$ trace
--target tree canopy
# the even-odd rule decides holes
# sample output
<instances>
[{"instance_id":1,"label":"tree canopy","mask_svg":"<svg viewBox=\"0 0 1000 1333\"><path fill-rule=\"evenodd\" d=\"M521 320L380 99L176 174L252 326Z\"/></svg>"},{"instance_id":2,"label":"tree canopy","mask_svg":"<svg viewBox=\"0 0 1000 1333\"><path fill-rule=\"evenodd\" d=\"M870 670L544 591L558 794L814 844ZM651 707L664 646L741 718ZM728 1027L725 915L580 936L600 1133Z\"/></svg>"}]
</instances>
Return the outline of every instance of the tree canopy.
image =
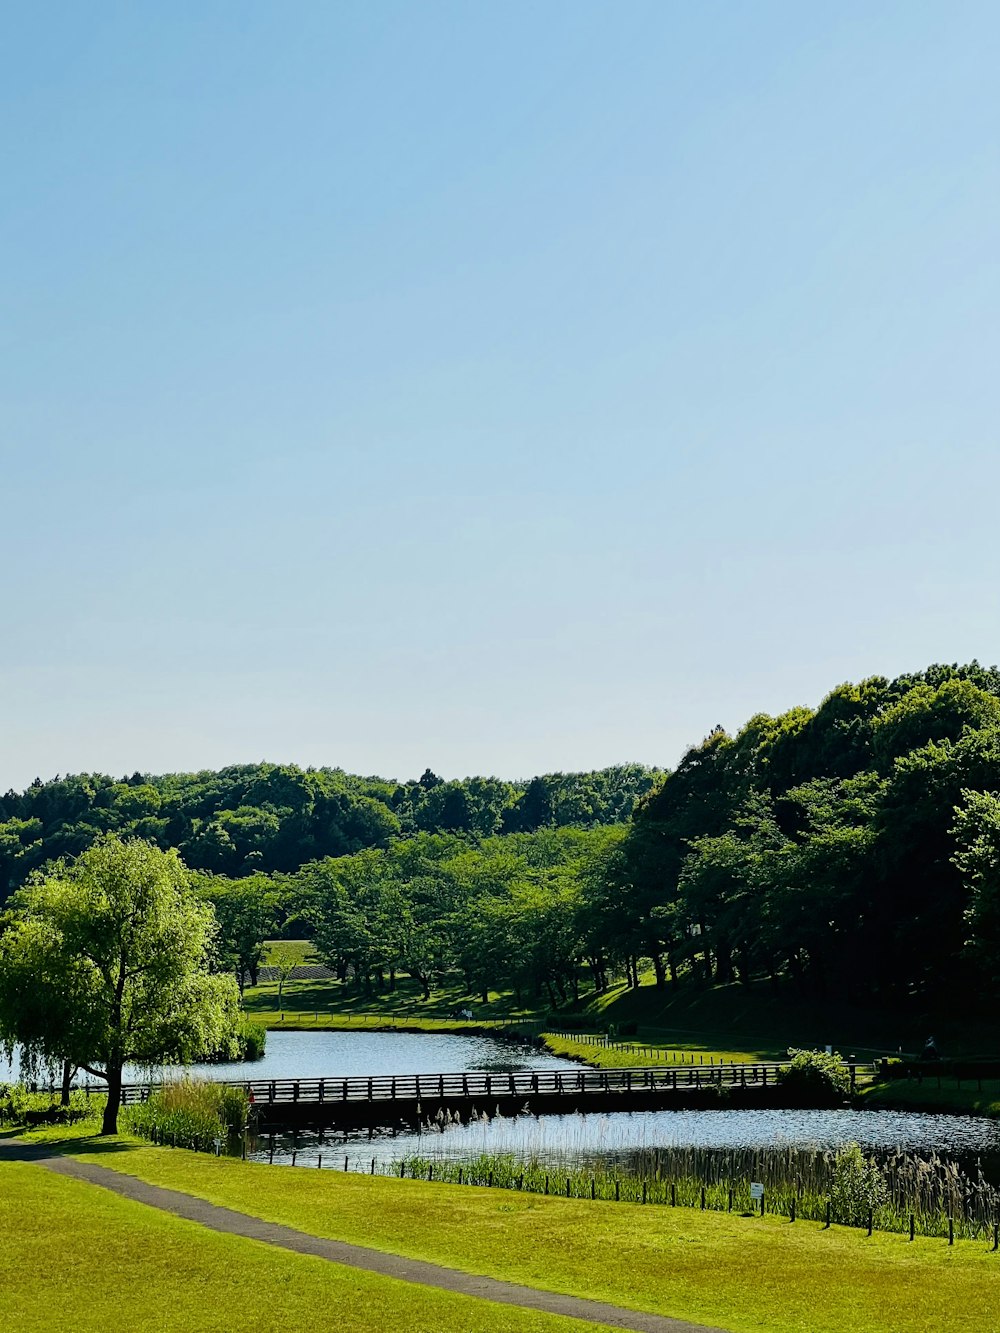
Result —
<instances>
[{"instance_id":1,"label":"tree canopy","mask_svg":"<svg viewBox=\"0 0 1000 1333\"><path fill-rule=\"evenodd\" d=\"M195 892L178 855L137 840L124 841L109 834L80 855L73 864L59 864L18 891L10 902L0 935L0 1036L8 1049L19 1045L28 1068L64 1061L107 1081L109 1091L102 1132L115 1133L120 1102L123 1065L186 1061L223 1048L235 1036L239 997L233 977L209 972L216 927L212 910Z\"/></svg>"}]
</instances>

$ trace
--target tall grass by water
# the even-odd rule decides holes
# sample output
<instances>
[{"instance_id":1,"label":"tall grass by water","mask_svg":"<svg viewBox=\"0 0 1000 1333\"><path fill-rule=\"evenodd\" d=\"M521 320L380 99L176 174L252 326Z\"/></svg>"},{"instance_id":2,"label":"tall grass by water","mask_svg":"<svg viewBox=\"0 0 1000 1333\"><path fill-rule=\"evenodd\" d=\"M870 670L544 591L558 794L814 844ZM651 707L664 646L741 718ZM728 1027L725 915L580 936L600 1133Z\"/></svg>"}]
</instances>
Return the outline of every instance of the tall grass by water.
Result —
<instances>
[{"instance_id":1,"label":"tall grass by water","mask_svg":"<svg viewBox=\"0 0 1000 1333\"><path fill-rule=\"evenodd\" d=\"M763 1184L765 1211L789 1217L900 1232L912 1231L925 1236L989 1237L1000 1220L1000 1191L986 1181L980 1169L966 1175L956 1163L934 1154L894 1153L881 1160L865 1156L856 1143L834 1151L681 1147L645 1149L630 1155L626 1163L580 1167L578 1163L486 1153L462 1162L428 1153L411 1155L396 1163L376 1167L379 1172L463 1184L482 1185L573 1197L744 1212L760 1211L760 1204L751 1198L751 1182Z\"/></svg>"},{"instance_id":2,"label":"tall grass by water","mask_svg":"<svg viewBox=\"0 0 1000 1333\"><path fill-rule=\"evenodd\" d=\"M276 1160L297 1164L464 1185L483 1186L574 1198L748 1213L761 1211L761 1203L751 1197L751 1182L764 1186L763 1211L786 1217L926 1236L994 1239L1000 1218L1000 1193L977 1167L966 1173L958 1163L936 1153L895 1152L868 1157L856 1143L829 1150L790 1147L773 1148L645 1147L582 1163L577 1155L487 1152L456 1156L432 1133L425 1149L388 1160L361 1157L357 1150L340 1152L333 1140L293 1138L291 1158L283 1145ZM275 1161L274 1139L256 1146L259 1159Z\"/></svg>"},{"instance_id":3,"label":"tall grass by water","mask_svg":"<svg viewBox=\"0 0 1000 1333\"><path fill-rule=\"evenodd\" d=\"M880 1162L867 1157L855 1143L832 1153L791 1148L776 1150L680 1148L647 1150L620 1167L589 1166L487 1154L462 1162L428 1155L410 1156L379 1171L432 1180L545 1194L746 1213L759 1212L761 1205L751 1198L751 1181L764 1185L764 1210L786 1217L899 1232L910 1230L921 1236L991 1237L1000 1216L1000 1193L978 1172L966 1175L957 1164L931 1153L927 1158L901 1152Z\"/></svg>"},{"instance_id":4,"label":"tall grass by water","mask_svg":"<svg viewBox=\"0 0 1000 1333\"><path fill-rule=\"evenodd\" d=\"M202 1080L184 1079L165 1084L151 1093L147 1100L124 1108L121 1114L121 1122L124 1130L157 1142L206 1148L217 1140L244 1134L248 1126L249 1100L244 1090Z\"/></svg>"}]
</instances>

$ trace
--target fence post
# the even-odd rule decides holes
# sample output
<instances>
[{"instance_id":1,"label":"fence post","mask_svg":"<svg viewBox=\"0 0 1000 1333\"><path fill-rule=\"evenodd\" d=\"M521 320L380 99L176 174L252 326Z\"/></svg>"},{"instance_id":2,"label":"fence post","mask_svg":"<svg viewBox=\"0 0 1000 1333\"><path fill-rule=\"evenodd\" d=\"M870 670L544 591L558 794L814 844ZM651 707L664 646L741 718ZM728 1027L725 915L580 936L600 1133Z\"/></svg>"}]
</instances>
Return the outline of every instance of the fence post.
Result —
<instances>
[{"instance_id":1,"label":"fence post","mask_svg":"<svg viewBox=\"0 0 1000 1333\"><path fill-rule=\"evenodd\" d=\"M868 1217L867 1234L871 1237L873 1230L873 1212L871 1208L869 1208Z\"/></svg>"},{"instance_id":2,"label":"fence post","mask_svg":"<svg viewBox=\"0 0 1000 1333\"><path fill-rule=\"evenodd\" d=\"M701 1210L705 1211L706 1207L706 1189L704 1185L702 1185L701 1190Z\"/></svg>"},{"instance_id":3,"label":"fence post","mask_svg":"<svg viewBox=\"0 0 1000 1333\"><path fill-rule=\"evenodd\" d=\"M948 1220L948 1243L950 1247L954 1244L954 1220L952 1215L949 1215Z\"/></svg>"},{"instance_id":4,"label":"fence post","mask_svg":"<svg viewBox=\"0 0 1000 1333\"><path fill-rule=\"evenodd\" d=\"M915 1217L913 1213L910 1213L909 1218L909 1239L912 1243L914 1239L915 1233Z\"/></svg>"}]
</instances>

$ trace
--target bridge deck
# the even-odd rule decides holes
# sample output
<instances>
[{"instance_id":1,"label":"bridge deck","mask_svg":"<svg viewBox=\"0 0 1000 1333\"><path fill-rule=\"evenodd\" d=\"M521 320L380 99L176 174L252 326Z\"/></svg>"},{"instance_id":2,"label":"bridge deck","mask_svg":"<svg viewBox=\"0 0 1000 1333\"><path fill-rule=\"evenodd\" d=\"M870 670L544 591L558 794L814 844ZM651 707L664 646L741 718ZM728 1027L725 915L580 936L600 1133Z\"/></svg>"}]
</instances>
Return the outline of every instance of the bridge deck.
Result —
<instances>
[{"instance_id":1,"label":"bridge deck","mask_svg":"<svg viewBox=\"0 0 1000 1333\"><path fill-rule=\"evenodd\" d=\"M503 1073L477 1072L255 1080L220 1080L224 1085L245 1089L255 1104L302 1104L323 1105L353 1103L483 1102L498 1098L577 1097L583 1094L659 1092L713 1087L773 1087L784 1064L780 1062L598 1069L591 1068L523 1070ZM124 1105L146 1100L159 1083L142 1083L123 1086ZM854 1085L856 1064L845 1065Z\"/></svg>"}]
</instances>

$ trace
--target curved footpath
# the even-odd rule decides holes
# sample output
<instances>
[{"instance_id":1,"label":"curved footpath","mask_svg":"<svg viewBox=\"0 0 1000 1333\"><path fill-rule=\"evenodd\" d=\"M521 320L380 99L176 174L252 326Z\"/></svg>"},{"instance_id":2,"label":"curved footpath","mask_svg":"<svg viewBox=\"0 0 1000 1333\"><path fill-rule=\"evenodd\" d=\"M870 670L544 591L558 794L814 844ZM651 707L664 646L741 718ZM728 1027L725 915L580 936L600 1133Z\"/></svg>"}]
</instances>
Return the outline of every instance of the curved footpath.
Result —
<instances>
[{"instance_id":1,"label":"curved footpath","mask_svg":"<svg viewBox=\"0 0 1000 1333\"><path fill-rule=\"evenodd\" d=\"M182 1192L149 1184L117 1170L83 1162L16 1139L0 1144L0 1158L32 1163L56 1173L103 1187L121 1196L224 1233L234 1235L393 1278L495 1302L642 1333L726 1333L719 1330L681 1320L507 1282L358 1245L323 1238L204 1201Z\"/></svg>"}]
</instances>

